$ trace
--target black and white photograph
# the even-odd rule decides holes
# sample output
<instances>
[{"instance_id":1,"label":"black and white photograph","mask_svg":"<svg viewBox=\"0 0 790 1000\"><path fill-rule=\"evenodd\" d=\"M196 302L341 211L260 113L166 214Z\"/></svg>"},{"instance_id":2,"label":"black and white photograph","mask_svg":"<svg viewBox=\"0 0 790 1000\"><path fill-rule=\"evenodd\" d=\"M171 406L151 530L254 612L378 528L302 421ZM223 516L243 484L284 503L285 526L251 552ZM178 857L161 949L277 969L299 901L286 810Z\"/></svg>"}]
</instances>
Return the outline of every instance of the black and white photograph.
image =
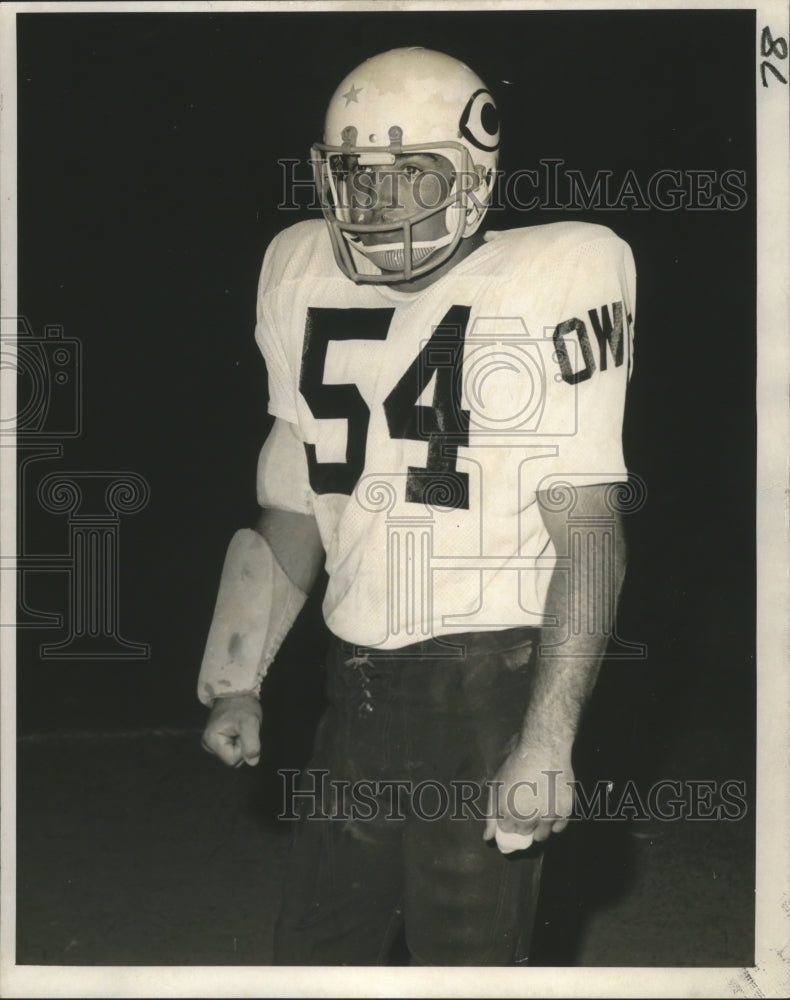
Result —
<instances>
[{"instance_id":1,"label":"black and white photograph","mask_svg":"<svg viewBox=\"0 0 790 1000\"><path fill-rule=\"evenodd\" d=\"M790 761L788 757L788 268L790 261L788 4L374 2L6 4L2 15L2 338L0 636L2 656L2 918L0 996L786 996L790 990Z\"/></svg>"}]
</instances>

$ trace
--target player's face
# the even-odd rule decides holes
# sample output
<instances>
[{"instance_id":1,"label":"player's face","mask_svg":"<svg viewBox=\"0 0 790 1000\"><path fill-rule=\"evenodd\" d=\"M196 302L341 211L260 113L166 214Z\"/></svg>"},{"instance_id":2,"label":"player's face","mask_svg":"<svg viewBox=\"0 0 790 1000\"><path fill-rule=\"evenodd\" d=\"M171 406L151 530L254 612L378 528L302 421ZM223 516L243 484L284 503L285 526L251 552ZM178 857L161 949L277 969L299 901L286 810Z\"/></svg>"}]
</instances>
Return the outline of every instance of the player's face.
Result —
<instances>
[{"instance_id":1,"label":"player's face","mask_svg":"<svg viewBox=\"0 0 790 1000\"><path fill-rule=\"evenodd\" d=\"M454 169L449 160L438 155L425 153L413 153L396 156L392 164L361 165L356 157L352 157L348 167L348 195L352 222L366 224L397 223L427 210L435 209L448 199L454 180ZM414 242L436 240L448 235L444 212L436 212L413 225L412 236ZM403 237L400 229L382 233L359 233L358 239L367 245L400 242Z\"/></svg>"}]
</instances>

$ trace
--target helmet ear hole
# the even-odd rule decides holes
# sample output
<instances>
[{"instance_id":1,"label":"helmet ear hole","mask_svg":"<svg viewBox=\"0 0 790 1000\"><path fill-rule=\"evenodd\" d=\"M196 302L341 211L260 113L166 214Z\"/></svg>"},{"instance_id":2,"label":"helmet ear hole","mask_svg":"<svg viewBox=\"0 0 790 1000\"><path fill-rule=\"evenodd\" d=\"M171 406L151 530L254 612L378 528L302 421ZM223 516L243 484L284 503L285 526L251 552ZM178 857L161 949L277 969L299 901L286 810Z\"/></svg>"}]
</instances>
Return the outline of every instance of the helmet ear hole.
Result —
<instances>
[{"instance_id":1,"label":"helmet ear hole","mask_svg":"<svg viewBox=\"0 0 790 1000\"><path fill-rule=\"evenodd\" d=\"M488 190L493 188L496 175L496 171L481 164L475 164L474 169L478 179L478 186Z\"/></svg>"},{"instance_id":2,"label":"helmet ear hole","mask_svg":"<svg viewBox=\"0 0 790 1000\"><path fill-rule=\"evenodd\" d=\"M476 184L474 190L476 192L485 191L487 184L487 180L490 172L483 164L474 164L474 171L476 175Z\"/></svg>"}]
</instances>

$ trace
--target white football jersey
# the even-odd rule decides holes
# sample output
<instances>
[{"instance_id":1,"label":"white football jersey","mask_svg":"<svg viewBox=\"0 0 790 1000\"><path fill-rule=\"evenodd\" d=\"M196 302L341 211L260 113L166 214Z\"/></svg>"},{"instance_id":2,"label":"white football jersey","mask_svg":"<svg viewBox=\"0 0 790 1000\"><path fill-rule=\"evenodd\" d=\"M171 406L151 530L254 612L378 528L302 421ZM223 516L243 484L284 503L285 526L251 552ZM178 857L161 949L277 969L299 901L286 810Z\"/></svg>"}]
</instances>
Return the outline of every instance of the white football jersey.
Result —
<instances>
[{"instance_id":1,"label":"white football jersey","mask_svg":"<svg viewBox=\"0 0 790 1000\"><path fill-rule=\"evenodd\" d=\"M488 234L484 244L421 292L406 292L384 285L355 285L336 266L324 222L297 223L277 236L266 253L259 288L256 336L267 364L271 414L294 425L304 445L304 461L290 463L281 474L295 510L314 513L325 548L329 581L324 606L326 624L338 637L361 645L393 649L427 638L466 631L540 625L548 583L555 564L554 549L541 517L535 494L558 481L578 485L625 481L622 424L626 387L632 369L636 274L629 246L604 226L567 222Z\"/></svg>"}]
</instances>

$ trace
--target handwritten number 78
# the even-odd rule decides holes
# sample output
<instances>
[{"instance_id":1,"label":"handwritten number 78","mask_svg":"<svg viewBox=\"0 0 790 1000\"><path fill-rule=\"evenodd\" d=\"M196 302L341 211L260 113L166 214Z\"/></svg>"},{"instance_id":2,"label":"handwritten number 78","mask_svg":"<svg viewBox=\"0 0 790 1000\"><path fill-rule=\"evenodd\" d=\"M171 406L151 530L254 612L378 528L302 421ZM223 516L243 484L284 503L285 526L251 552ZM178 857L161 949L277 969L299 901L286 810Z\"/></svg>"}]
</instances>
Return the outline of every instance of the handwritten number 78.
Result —
<instances>
[{"instance_id":1,"label":"handwritten number 78","mask_svg":"<svg viewBox=\"0 0 790 1000\"><path fill-rule=\"evenodd\" d=\"M761 54L764 58L773 56L781 61L788 58L788 47L787 40L782 37L774 39L769 27L765 26L762 31L761 38ZM761 62L760 69L763 87L767 87L766 70L770 71L780 82L786 85L788 81L770 61L766 58Z\"/></svg>"}]
</instances>

